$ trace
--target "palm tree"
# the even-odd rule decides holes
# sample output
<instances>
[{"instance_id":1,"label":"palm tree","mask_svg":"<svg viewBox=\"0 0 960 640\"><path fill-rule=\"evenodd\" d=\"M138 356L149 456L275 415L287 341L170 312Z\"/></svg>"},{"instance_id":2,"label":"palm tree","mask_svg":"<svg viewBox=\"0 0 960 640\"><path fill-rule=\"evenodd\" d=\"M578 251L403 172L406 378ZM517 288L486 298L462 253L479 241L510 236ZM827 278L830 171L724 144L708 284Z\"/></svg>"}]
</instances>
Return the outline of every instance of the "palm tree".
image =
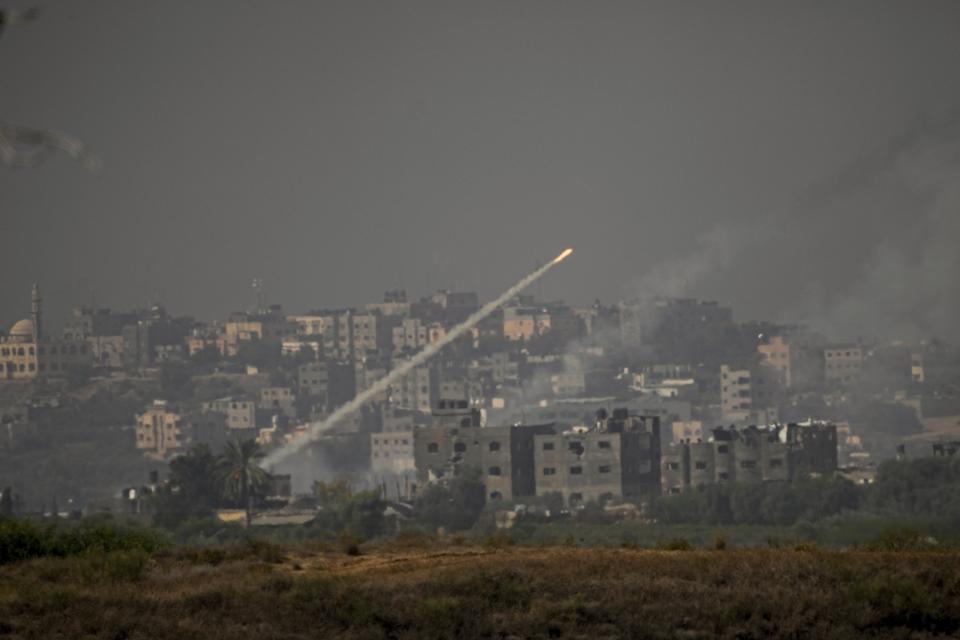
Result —
<instances>
[{"instance_id":1,"label":"palm tree","mask_svg":"<svg viewBox=\"0 0 960 640\"><path fill-rule=\"evenodd\" d=\"M259 466L258 461L265 455L254 439L242 440L238 439L227 444L226 448L218 463L218 476L221 482L226 496L230 498L239 500L245 510L246 525L249 529L251 522L251 508L253 495L265 487L269 480L269 475Z\"/></svg>"}]
</instances>

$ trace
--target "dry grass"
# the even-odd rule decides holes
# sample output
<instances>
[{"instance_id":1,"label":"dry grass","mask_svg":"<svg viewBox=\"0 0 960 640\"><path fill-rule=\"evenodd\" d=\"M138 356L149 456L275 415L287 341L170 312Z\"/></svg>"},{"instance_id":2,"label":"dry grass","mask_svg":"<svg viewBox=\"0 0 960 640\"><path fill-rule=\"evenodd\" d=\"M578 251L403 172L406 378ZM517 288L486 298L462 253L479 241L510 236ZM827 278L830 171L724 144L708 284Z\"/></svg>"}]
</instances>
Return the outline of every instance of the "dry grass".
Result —
<instances>
[{"instance_id":1,"label":"dry grass","mask_svg":"<svg viewBox=\"0 0 960 640\"><path fill-rule=\"evenodd\" d=\"M347 555L338 546L290 549L239 547L218 552L168 551L153 555L141 569L136 559L111 555L36 560L0 569L0 636L31 638L560 638L585 638L956 637L960 632L960 554L953 552L876 553L775 550L671 551L616 549L438 546L420 542L379 549L363 548L358 556Z\"/></svg>"}]
</instances>

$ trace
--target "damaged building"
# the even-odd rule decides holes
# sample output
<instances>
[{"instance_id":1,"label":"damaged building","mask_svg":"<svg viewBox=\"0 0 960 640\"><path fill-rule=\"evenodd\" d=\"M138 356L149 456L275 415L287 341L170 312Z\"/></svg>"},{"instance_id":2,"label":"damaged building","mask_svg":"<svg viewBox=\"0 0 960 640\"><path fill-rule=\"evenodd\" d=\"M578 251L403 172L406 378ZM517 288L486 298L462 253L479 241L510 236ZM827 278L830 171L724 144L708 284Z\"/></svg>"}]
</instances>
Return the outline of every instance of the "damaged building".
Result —
<instances>
[{"instance_id":1,"label":"damaged building","mask_svg":"<svg viewBox=\"0 0 960 640\"><path fill-rule=\"evenodd\" d=\"M509 501L531 496L560 493L567 504L575 505L597 500L622 499L626 501L638 501L660 492L660 417L632 415L627 409L616 409L609 417L605 411L599 411L594 424L564 430L555 423L480 427L479 412L463 403L450 401L434 411L434 425L415 428L412 434L414 463L418 485L450 479L473 469L478 470L485 485L487 501Z\"/></svg>"},{"instance_id":2,"label":"damaged building","mask_svg":"<svg viewBox=\"0 0 960 640\"><path fill-rule=\"evenodd\" d=\"M689 488L701 489L711 484L786 481L834 473L837 469L837 429L833 423L810 421L803 423L776 424L768 426L720 427L713 430L713 436L707 441L684 441L670 444L663 451L661 463L663 493L679 493Z\"/></svg>"}]
</instances>

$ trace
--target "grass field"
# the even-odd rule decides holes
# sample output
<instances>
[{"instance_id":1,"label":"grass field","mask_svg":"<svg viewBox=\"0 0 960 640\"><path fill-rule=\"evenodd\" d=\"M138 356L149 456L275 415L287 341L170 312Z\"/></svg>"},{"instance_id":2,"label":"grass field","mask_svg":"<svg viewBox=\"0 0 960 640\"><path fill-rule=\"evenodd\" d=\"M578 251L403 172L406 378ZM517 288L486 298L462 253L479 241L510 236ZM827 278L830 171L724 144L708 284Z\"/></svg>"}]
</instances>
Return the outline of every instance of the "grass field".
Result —
<instances>
[{"instance_id":1,"label":"grass field","mask_svg":"<svg viewBox=\"0 0 960 640\"><path fill-rule=\"evenodd\" d=\"M0 636L16 638L605 638L957 637L960 632L960 553L787 550L662 551L606 548L449 546L412 542L381 547L343 550L318 546L290 549L261 543L202 550L122 551L57 558L42 558L0 567Z\"/></svg>"}]
</instances>

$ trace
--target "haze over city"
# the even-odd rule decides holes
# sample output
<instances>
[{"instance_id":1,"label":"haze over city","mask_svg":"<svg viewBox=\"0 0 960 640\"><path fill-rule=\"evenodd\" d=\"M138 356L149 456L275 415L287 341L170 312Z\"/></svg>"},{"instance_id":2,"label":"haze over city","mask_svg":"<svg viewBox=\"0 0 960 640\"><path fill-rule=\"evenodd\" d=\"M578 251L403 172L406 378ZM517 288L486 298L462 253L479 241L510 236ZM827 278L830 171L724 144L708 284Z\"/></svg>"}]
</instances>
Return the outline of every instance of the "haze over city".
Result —
<instances>
[{"instance_id":1,"label":"haze over city","mask_svg":"<svg viewBox=\"0 0 960 640\"><path fill-rule=\"evenodd\" d=\"M153 301L208 319L251 304L250 278L263 278L270 299L292 309L357 304L389 287L425 291L446 287L476 290L487 298L569 242L584 255L562 279L542 284L543 298L613 302L636 294L663 263L697 258L706 237L710 267L672 280L669 293L722 300L736 306L739 318L784 317L814 306L823 313L870 282L877 263L891 267L913 289L930 243L943 236L940 224L917 212L926 204L923 188L898 174L904 153L921 153L931 141L956 147L958 16L956 3L738 4L736 9L705 3L481 3L455 8L439 2L387 7L377 3L289 3L268 9L250 2L40 2L43 18L7 32L0 63L4 120L68 131L84 140L104 163L92 177L65 160L0 176L0 203L11 238L0 259L0 296L24 295L24 266L44 287L56 316L83 302L121 308ZM940 265L940 304L957 311L957 268ZM943 335L956 330L940 316L919 327ZM7 325L21 313L5 304L0 319Z\"/></svg>"}]
</instances>

